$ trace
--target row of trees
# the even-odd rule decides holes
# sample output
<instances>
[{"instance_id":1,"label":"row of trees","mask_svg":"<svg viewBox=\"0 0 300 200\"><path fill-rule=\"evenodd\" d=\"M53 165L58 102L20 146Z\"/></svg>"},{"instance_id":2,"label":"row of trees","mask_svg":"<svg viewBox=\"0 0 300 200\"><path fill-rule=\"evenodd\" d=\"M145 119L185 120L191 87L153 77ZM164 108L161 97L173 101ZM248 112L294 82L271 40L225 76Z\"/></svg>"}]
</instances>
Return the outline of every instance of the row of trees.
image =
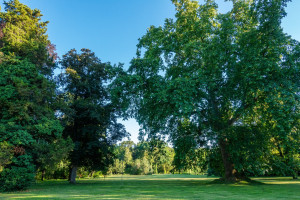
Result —
<instances>
[{"instance_id":1,"label":"row of trees","mask_svg":"<svg viewBox=\"0 0 300 200\"><path fill-rule=\"evenodd\" d=\"M79 168L77 176L80 177L97 177L115 174L147 175L160 173L162 174L166 174L174 171L174 152L173 148L169 147L166 142L156 139L151 139L153 140L140 142L136 144L131 141L124 141L119 144L114 145L114 151L113 149L114 159L113 157L114 162L109 165L105 170L101 170L85 166ZM55 167L46 170L45 173L47 179L60 178L66 178L68 174L67 166L69 161L65 160L56 165ZM41 178L42 172L38 173L38 177Z\"/></svg>"},{"instance_id":2,"label":"row of trees","mask_svg":"<svg viewBox=\"0 0 300 200\"><path fill-rule=\"evenodd\" d=\"M43 176L46 170L54 167L59 161L67 159L69 163L70 173L69 181L75 183L77 167L85 166L94 169L103 169L112 163L113 145L127 135L123 125L117 123L117 108L110 102L110 96L106 83L112 80L122 69L118 66L113 66L108 63L102 63L89 49L82 49L80 54L73 50L69 51L58 63L54 45L48 39L46 32L48 22L41 22L42 13L38 10L33 10L16 0L5 2L5 12L0 13L0 112L0 143L1 149L0 158L1 162L0 185L1 190L9 190L22 189L30 185L37 171L41 171ZM63 72L54 79L54 69L58 67L59 63Z\"/></svg>"},{"instance_id":3,"label":"row of trees","mask_svg":"<svg viewBox=\"0 0 300 200\"><path fill-rule=\"evenodd\" d=\"M292 175L296 178L299 168L299 150L300 142L299 125L300 43L282 32L281 20L286 14L284 10L288 0L269 1L265 0L234 0L232 10L224 14L218 13L217 6L213 0L208 0L201 6L197 1L183 0L172 0L176 8L175 19L166 19L163 27L150 27L146 34L139 40L137 54L126 73L121 65L114 65L103 63L89 49L82 49L80 53L72 49L58 61L54 45L49 41L46 33L47 23L40 20L42 16L39 10L33 10L16 0L5 1L5 12L0 13L0 166L0 188L4 190L23 189L29 185L38 170L43 176L50 169L54 169L60 161L68 165L70 183L75 183L77 169L83 167L89 171L100 170L104 172L142 174L162 172L167 174L171 169L171 155L175 154L173 162L176 170L181 171L192 169L203 172L208 167L213 173L222 175L226 181L236 181L251 176L274 172L281 175ZM146 135L150 138L155 138L159 135L167 135L174 146L174 151L160 140L155 139L135 145L130 142L114 145L128 134L122 125L117 122L118 117L135 118L142 127L141 136ZM54 76L54 69L59 66L63 69L61 74Z\"/></svg>"},{"instance_id":4,"label":"row of trees","mask_svg":"<svg viewBox=\"0 0 300 200\"><path fill-rule=\"evenodd\" d=\"M148 142L144 141L137 144L135 144L131 141L127 141L123 142L119 145L116 146L115 151L116 158L114 163L109 169L110 174L124 174L122 173L130 174L139 175L143 174L144 175L156 173L155 174L161 173L162 174L170 173L171 170L173 170L174 150L161 140L153 139Z\"/></svg>"},{"instance_id":5,"label":"row of trees","mask_svg":"<svg viewBox=\"0 0 300 200\"><path fill-rule=\"evenodd\" d=\"M146 141L142 141L136 144L131 141L125 141L114 146L113 155L114 153L113 163L108 166L105 170L99 170L99 168L92 168L88 166L83 166L79 167L77 177L80 178L97 178L109 175L118 174L144 175L159 174L181 173L190 174L206 174L209 176L222 176L224 172L224 169L221 164L222 159L218 148L199 148L190 138L186 137L187 138L174 148L168 146L168 144L162 140L153 138ZM268 165L261 165L257 171L252 171L247 169L248 176L267 176L290 175L292 174L289 168L294 164L282 165L280 161L276 160L278 152L274 149L272 154L273 158L265 158L265 163L269 162ZM68 177L69 172L68 167L70 164L70 160L62 160L55 165L48 168L43 172L39 171L37 175L38 180L44 176L48 179L64 179Z\"/></svg>"}]
</instances>

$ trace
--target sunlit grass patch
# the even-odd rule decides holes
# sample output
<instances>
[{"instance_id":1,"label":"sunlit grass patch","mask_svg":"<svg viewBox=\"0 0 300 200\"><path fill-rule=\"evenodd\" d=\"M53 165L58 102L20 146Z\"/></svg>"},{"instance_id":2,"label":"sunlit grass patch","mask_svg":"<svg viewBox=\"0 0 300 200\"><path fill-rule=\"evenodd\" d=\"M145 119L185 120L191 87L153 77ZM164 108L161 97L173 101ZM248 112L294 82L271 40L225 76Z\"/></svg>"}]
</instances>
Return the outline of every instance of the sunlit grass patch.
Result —
<instances>
[{"instance_id":1,"label":"sunlit grass patch","mask_svg":"<svg viewBox=\"0 0 300 200\"><path fill-rule=\"evenodd\" d=\"M216 178L203 176L189 175L160 175L140 176L120 175L118 176L112 176L104 178L92 179L80 179L76 185L71 185L65 180L55 180L39 182L30 189L26 191L13 193L6 193L0 194L0 199L120 199L178 199L247 199L299 199L300 195L300 180L293 180L289 177L269 178L253 178L251 182L243 182L231 184L217 184L213 182Z\"/></svg>"}]
</instances>

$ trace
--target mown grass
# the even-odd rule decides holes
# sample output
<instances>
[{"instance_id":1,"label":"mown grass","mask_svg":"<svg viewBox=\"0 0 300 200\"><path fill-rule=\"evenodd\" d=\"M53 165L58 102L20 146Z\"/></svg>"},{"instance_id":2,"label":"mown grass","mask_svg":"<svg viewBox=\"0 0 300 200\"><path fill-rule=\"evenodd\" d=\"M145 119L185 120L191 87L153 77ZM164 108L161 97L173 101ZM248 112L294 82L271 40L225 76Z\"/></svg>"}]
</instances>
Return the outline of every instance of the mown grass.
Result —
<instances>
[{"instance_id":1,"label":"mown grass","mask_svg":"<svg viewBox=\"0 0 300 200\"><path fill-rule=\"evenodd\" d=\"M0 193L0 199L144 199L197 199L228 199L232 200L237 199L290 199L300 199L300 181L288 177L280 178L255 178L253 183L242 182L237 184L217 184L212 181L216 178L208 178L204 176L184 175L161 175L139 176L127 176L113 176L105 178L93 179L87 179L79 180L76 185L70 185L66 180L49 181L39 182L26 191L11 193Z\"/></svg>"}]
</instances>

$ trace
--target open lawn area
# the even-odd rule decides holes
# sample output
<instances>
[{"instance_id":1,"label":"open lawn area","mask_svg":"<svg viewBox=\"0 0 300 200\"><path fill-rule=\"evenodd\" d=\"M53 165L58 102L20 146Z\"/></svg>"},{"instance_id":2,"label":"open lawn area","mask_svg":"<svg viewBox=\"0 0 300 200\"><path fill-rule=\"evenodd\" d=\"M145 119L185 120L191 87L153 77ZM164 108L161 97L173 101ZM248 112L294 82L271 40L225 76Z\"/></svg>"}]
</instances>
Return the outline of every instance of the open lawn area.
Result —
<instances>
[{"instance_id":1,"label":"open lawn area","mask_svg":"<svg viewBox=\"0 0 300 200\"><path fill-rule=\"evenodd\" d=\"M76 185L71 185L65 180L49 181L39 182L26 191L11 193L0 193L0 199L232 199L290 199L300 199L300 180L293 180L289 177L279 178L270 177L266 178L252 178L257 182L251 183L244 182L237 184L217 184L212 181L216 178L207 178L206 176L184 175L163 175L133 176L125 175L123 176L111 176L106 178L92 179L80 179Z\"/></svg>"}]
</instances>

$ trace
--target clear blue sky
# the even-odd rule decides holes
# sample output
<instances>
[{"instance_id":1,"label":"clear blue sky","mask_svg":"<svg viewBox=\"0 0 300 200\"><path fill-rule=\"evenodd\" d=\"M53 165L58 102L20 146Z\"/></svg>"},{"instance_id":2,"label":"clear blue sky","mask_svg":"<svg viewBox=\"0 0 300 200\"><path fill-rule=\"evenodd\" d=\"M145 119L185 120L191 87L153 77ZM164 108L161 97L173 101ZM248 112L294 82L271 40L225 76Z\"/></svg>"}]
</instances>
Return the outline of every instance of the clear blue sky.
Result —
<instances>
[{"instance_id":1,"label":"clear blue sky","mask_svg":"<svg viewBox=\"0 0 300 200\"><path fill-rule=\"evenodd\" d=\"M98 57L104 62L108 61L114 64L119 62L124 63L127 68L131 59L135 56L137 42L140 37L146 33L146 29L151 25L159 26L163 25L165 18L173 18L175 13L174 7L170 0L75 0L19 0L23 3L32 8L39 8L44 16L43 19L49 21L48 30L49 38L53 44L56 44L58 55L62 55L72 48L79 50L82 48L88 48L95 52ZM283 21L283 30L295 39L300 40L300 0L294 0L288 4L287 11L288 15ZM125 123L127 131L131 133L133 141L137 142L137 135L139 127L135 120L130 120ZM223 0L215 0L219 5L220 12L224 12L230 9L231 3Z\"/></svg>"}]
</instances>

